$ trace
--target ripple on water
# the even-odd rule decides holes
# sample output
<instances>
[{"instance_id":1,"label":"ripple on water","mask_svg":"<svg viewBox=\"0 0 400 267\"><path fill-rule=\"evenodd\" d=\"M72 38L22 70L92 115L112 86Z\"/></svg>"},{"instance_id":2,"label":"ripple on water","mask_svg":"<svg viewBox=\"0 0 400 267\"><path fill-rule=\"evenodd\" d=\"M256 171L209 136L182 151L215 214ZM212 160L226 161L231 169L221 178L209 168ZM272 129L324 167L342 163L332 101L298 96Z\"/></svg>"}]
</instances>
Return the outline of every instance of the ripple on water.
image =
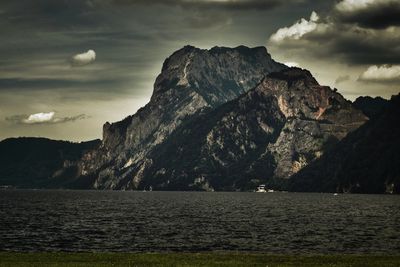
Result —
<instances>
[{"instance_id":1,"label":"ripple on water","mask_svg":"<svg viewBox=\"0 0 400 267\"><path fill-rule=\"evenodd\" d=\"M342 195L334 197L330 194L276 193L271 194L239 193L161 192L136 192L48 190L7 190L0 192L0 250L29 251L211 251L219 250L258 251L277 253L294 252L310 253L339 252L355 253L376 252L400 253L400 196L382 195Z\"/></svg>"}]
</instances>

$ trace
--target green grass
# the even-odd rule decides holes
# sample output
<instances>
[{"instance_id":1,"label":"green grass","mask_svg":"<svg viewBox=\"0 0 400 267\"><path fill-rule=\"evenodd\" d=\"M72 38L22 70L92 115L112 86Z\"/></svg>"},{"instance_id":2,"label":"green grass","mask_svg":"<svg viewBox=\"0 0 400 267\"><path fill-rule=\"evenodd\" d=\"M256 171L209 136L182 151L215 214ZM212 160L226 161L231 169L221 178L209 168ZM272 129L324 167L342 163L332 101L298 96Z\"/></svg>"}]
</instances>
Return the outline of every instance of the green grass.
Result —
<instances>
[{"instance_id":1,"label":"green grass","mask_svg":"<svg viewBox=\"0 0 400 267\"><path fill-rule=\"evenodd\" d=\"M188 266L241 266L245 267L258 266L342 266L358 266L362 267L375 266L400 266L400 255L281 255L259 254L231 253L144 253L137 254L133 253L26 253L0 252L0 266L22 266L26 267L41 266L47 267L48 266L78 266L76 267L89 266L93 267L100 266L130 266L134 267L149 266L177 266L181 267Z\"/></svg>"}]
</instances>

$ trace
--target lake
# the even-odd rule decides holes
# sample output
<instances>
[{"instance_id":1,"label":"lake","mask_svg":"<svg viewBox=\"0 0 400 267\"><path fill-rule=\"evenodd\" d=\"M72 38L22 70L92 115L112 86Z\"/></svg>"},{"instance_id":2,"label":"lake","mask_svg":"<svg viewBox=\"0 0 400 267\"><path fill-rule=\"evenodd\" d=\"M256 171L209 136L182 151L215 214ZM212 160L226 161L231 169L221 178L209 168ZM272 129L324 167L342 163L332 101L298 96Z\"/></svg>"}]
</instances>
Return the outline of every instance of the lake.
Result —
<instances>
[{"instance_id":1,"label":"lake","mask_svg":"<svg viewBox=\"0 0 400 267\"><path fill-rule=\"evenodd\" d=\"M400 253L400 195L390 195L323 194L315 193L248 193L194 192L77 191L67 190L0 190L0 251L119 251L124 252L209 251L237 251L283 253L377 253Z\"/></svg>"}]
</instances>

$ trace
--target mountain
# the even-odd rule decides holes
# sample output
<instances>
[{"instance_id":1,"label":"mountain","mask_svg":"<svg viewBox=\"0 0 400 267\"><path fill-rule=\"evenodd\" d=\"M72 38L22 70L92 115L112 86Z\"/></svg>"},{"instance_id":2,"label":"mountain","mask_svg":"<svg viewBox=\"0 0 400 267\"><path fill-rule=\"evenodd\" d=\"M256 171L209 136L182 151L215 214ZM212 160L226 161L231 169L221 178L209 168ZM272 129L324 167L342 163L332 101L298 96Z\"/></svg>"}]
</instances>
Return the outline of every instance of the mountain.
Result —
<instances>
[{"instance_id":1,"label":"mountain","mask_svg":"<svg viewBox=\"0 0 400 267\"><path fill-rule=\"evenodd\" d=\"M322 161L357 129L371 119L380 117L377 107L383 108L386 104L379 99L358 99L353 103L347 100L335 90L319 84L309 71L298 68L290 68L273 60L264 47L249 48L242 46L234 48L217 47L207 50L186 46L166 59L155 82L152 96L148 104L134 114L118 122L103 124L103 140L80 144L38 139L23 139L3 141L6 145L0 146L3 161L0 167L0 177L4 183L26 187L117 189L142 189L151 187L158 190L252 190L262 182L273 189L314 190L331 190L328 178L316 179L291 178L300 176L310 167ZM11 150L15 155L9 159L6 154ZM330 162L325 162L326 168L330 168Z\"/></svg>"},{"instance_id":2,"label":"mountain","mask_svg":"<svg viewBox=\"0 0 400 267\"><path fill-rule=\"evenodd\" d=\"M294 191L346 192L359 193L400 193L400 126L400 94L392 98L378 115L372 116L370 120L358 129L347 136L323 156L303 169L291 178L290 189Z\"/></svg>"},{"instance_id":3,"label":"mountain","mask_svg":"<svg viewBox=\"0 0 400 267\"><path fill-rule=\"evenodd\" d=\"M288 178L324 152L329 147L365 122L367 118L339 94L328 87L320 85L308 71L296 68L289 68L272 60L264 47L213 48L207 51L187 46L171 55L164 63L161 74L157 77L150 102L134 115L116 123L104 125L103 140L100 148L85 154L77 166L79 176L75 179L92 183L95 189L140 189L150 187L160 190L245 190L252 189L261 182L282 189Z\"/></svg>"},{"instance_id":4,"label":"mountain","mask_svg":"<svg viewBox=\"0 0 400 267\"><path fill-rule=\"evenodd\" d=\"M84 155L83 159L78 163L79 179L93 182L93 188L104 189L136 188L143 178L141 170L147 168L151 161L148 156L156 146L161 144L186 120L202 111L206 112L234 99L254 87L267 74L285 69L288 67L272 60L265 47L250 48L241 46L235 48L215 47L209 50L200 49L190 46L185 46L166 59L163 65L161 73L155 81L153 94L149 103L135 114L113 124L107 122L103 127L103 139L100 148ZM68 168L63 171L69 172Z\"/></svg>"},{"instance_id":5,"label":"mountain","mask_svg":"<svg viewBox=\"0 0 400 267\"><path fill-rule=\"evenodd\" d=\"M380 97L377 97L373 98L369 96L362 96L358 98L353 102L353 106L358 109L362 111L367 117L371 118L375 117L379 115L387 108L389 101Z\"/></svg>"},{"instance_id":6,"label":"mountain","mask_svg":"<svg viewBox=\"0 0 400 267\"><path fill-rule=\"evenodd\" d=\"M139 188L152 187L159 190L250 190L262 182L273 188L283 189L288 178L310 162L324 153L325 148L334 144L366 121L366 117L339 94L328 87L320 85L307 70L292 68L267 75L255 88L235 99L211 111L188 120L175 130L167 140L155 148L148 156L147 166L134 170L140 172L143 178L139 184ZM123 186L134 189L133 184L128 180Z\"/></svg>"},{"instance_id":7,"label":"mountain","mask_svg":"<svg viewBox=\"0 0 400 267\"><path fill-rule=\"evenodd\" d=\"M44 138L11 138L0 141L0 185L6 185L21 188L49 188L68 187L76 182L69 180L69 176L60 177L57 179L52 176L59 169L67 166L70 162L75 162L81 158L83 154L90 150L97 148L100 144L100 140L95 140L87 142L77 143L73 143L65 141L57 141ZM90 185L80 185L87 188Z\"/></svg>"}]
</instances>

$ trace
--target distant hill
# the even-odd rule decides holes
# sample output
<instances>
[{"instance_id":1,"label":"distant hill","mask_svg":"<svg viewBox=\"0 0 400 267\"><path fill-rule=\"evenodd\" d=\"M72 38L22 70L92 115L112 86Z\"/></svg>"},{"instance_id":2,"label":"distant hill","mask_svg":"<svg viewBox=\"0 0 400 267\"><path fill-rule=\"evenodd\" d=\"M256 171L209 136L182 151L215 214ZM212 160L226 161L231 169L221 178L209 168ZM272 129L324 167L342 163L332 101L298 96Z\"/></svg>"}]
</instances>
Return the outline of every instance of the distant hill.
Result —
<instances>
[{"instance_id":1,"label":"distant hill","mask_svg":"<svg viewBox=\"0 0 400 267\"><path fill-rule=\"evenodd\" d=\"M86 187L86 185L77 183L77 181L71 180L66 176L55 179L53 175L56 171L81 158L82 154L91 149L97 148L101 140L96 140L79 143L75 143L64 141L57 141L44 138L29 138L24 137L20 138L12 138L6 139L0 142L0 185L7 185L20 188L48 188L71 187Z\"/></svg>"},{"instance_id":2,"label":"distant hill","mask_svg":"<svg viewBox=\"0 0 400 267\"><path fill-rule=\"evenodd\" d=\"M323 156L303 169L292 177L290 188L293 191L341 192L364 193L400 193L400 95L396 95L390 100L380 113L375 116L370 114L372 118L368 122L352 133L351 133Z\"/></svg>"},{"instance_id":3,"label":"distant hill","mask_svg":"<svg viewBox=\"0 0 400 267\"><path fill-rule=\"evenodd\" d=\"M353 106L358 109L362 111L367 117L372 118L377 116L381 114L385 109L388 106L389 100L384 99L380 97L377 97L373 98L369 96L362 96L358 98L353 102Z\"/></svg>"}]
</instances>

